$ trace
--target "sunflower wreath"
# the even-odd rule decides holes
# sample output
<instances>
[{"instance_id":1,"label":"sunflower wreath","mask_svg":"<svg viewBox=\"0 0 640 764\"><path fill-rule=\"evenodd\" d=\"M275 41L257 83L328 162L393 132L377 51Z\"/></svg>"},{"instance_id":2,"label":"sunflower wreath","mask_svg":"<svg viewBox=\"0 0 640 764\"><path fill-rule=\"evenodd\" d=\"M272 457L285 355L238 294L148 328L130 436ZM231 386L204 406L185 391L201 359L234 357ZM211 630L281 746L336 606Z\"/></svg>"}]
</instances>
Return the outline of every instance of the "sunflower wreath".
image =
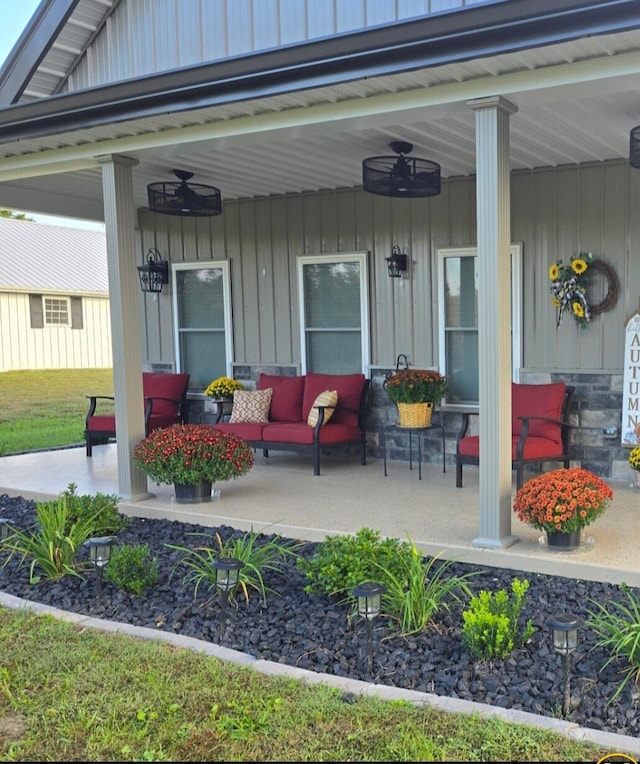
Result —
<instances>
[{"instance_id":1,"label":"sunflower wreath","mask_svg":"<svg viewBox=\"0 0 640 764\"><path fill-rule=\"evenodd\" d=\"M580 328L586 327L593 316L604 312L613 308L617 300L618 292L618 280L614 269L600 260L595 259L592 253L581 252L579 255L572 257L568 265L559 261L550 266L549 270L550 288L553 303L557 309L557 318L556 329L562 323L565 313L570 313ZM607 292L605 298L596 304L590 305L587 292L587 288L592 276L597 274L603 275L607 283Z\"/></svg>"}]
</instances>

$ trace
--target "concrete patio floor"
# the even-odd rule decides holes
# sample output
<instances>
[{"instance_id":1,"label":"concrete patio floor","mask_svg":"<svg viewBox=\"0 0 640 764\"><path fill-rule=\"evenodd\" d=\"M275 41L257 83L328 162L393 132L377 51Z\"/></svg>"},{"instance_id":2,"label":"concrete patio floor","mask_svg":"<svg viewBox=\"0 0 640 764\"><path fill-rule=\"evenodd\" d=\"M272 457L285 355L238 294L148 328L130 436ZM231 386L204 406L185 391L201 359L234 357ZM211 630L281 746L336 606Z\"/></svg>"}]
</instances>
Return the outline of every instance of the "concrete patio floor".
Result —
<instances>
[{"instance_id":1,"label":"concrete patio floor","mask_svg":"<svg viewBox=\"0 0 640 764\"><path fill-rule=\"evenodd\" d=\"M541 533L512 517L512 531L520 541L504 550L475 549L472 541L478 534L479 505L477 468L465 467L463 488L457 490L453 466L443 473L442 465L428 464L422 466L422 480L418 479L417 464L388 461L386 478L381 460L371 460L363 467L356 458L323 458L320 476L313 476L311 458L298 454L275 453L266 459L258 451L250 474L215 486L221 489L221 500L191 505L176 504L172 486L148 484L153 497L139 502L120 502L121 511L132 516L172 519L212 526L226 524L244 531L252 528L300 539L321 540L328 534L353 533L364 526L378 530L385 536L406 539L408 534L422 551L478 564L640 586L640 491L627 483L610 481L615 496L607 512L584 531L581 549L571 552L554 552L540 542ZM116 444L96 446L90 460L82 447L0 457L0 494L43 500L55 499L71 482L76 484L78 493L118 493Z\"/></svg>"}]
</instances>

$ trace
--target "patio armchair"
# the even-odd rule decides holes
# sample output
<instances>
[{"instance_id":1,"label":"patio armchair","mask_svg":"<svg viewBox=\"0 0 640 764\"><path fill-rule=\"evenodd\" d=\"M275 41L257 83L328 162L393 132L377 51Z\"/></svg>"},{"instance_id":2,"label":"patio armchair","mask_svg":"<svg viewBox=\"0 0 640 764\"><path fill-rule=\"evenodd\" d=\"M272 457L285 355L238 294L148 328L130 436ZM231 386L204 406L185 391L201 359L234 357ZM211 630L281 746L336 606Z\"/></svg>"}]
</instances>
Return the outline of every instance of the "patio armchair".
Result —
<instances>
[{"instance_id":1,"label":"patio armchair","mask_svg":"<svg viewBox=\"0 0 640 764\"><path fill-rule=\"evenodd\" d=\"M512 469L516 471L516 487L520 488L524 481L524 469L526 465L540 465L546 462L561 461L566 469L570 467L569 444L570 425L569 414L575 391L574 387L561 382L546 384L524 384L512 383ZM462 475L463 465L478 465L480 449L479 436L469 434L470 416L481 412L465 412L462 416L462 425L457 438L456 451L456 487L462 487Z\"/></svg>"},{"instance_id":2,"label":"patio armchair","mask_svg":"<svg viewBox=\"0 0 640 764\"><path fill-rule=\"evenodd\" d=\"M145 436L156 429L168 427L174 424L184 423L186 416L186 395L190 375L186 373L159 373L143 372L142 377L143 385ZM85 436L87 457L91 457L93 444L116 436L115 414L106 414L96 413L99 400L114 400L114 396L88 395L89 407L86 417Z\"/></svg>"}]
</instances>

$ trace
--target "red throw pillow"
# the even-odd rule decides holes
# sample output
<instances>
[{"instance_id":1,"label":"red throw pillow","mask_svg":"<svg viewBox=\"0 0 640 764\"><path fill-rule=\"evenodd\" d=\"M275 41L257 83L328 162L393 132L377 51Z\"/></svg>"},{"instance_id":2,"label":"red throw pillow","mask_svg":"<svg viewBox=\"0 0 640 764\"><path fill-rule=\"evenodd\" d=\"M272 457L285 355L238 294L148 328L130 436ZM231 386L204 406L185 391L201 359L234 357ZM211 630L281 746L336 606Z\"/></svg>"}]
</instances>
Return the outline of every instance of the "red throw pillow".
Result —
<instances>
[{"instance_id":1,"label":"red throw pillow","mask_svg":"<svg viewBox=\"0 0 640 764\"><path fill-rule=\"evenodd\" d=\"M519 416L541 416L560 420L563 401L566 386L563 382L547 384L524 384L512 383L512 434L520 436L522 429L523 423ZM561 442L560 426L545 421L531 420L529 430L529 436L546 438L556 442Z\"/></svg>"},{"instance_id":2,"label":"red throw pillow","mask_svg":"<svg viewBox=\"0 0 640 764\"><path fill-rule=\"evenodd\" d=\"M259 377L257 387L258 391L269 388L273 389L269 414L269 421L298 422L302 421L302 405L305 380L304 376L269 375L262 373Z\"/></svg>"}]
</instances>

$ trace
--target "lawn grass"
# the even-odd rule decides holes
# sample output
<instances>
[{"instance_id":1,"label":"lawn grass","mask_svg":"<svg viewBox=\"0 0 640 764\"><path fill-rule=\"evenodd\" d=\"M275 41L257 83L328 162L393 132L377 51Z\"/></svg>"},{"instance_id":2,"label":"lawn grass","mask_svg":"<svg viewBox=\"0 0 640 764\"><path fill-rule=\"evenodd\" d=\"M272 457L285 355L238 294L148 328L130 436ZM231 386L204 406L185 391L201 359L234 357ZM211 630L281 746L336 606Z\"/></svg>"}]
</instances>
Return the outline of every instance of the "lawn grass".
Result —
<instances>
[{"instance_id":1,"label":"lawn grass","mask_svg":"<svg viewBox=\"0 0 640 764\"><path fill-rule=\"evenodd\" d=\"M12 371L0 373L0 399L3 403L0 415L0 456L19 452L78 444L84 441L85 419L88 407L87 394L113 395L112 369L75 369L28 371ZM106 401L100 410L107 414L114 409Z\"/></svg>"},{"instance_id":2,"label":"lawn grass","mask_svg":"<svg viewBox=\"0 0 640 764\"><path fill-rule=\"evenodd\" d=\"M545 731L476 716L450 714L403 702L389 702L366 696L343 696L340 692L322 685L309 686L297 680L264 676L248 667L239 667L196 652L125 635L92 631L46 616L0 608L0 760L5 761L558 761L596 761L608 752Z\"/></svg>"}]
</instances>

